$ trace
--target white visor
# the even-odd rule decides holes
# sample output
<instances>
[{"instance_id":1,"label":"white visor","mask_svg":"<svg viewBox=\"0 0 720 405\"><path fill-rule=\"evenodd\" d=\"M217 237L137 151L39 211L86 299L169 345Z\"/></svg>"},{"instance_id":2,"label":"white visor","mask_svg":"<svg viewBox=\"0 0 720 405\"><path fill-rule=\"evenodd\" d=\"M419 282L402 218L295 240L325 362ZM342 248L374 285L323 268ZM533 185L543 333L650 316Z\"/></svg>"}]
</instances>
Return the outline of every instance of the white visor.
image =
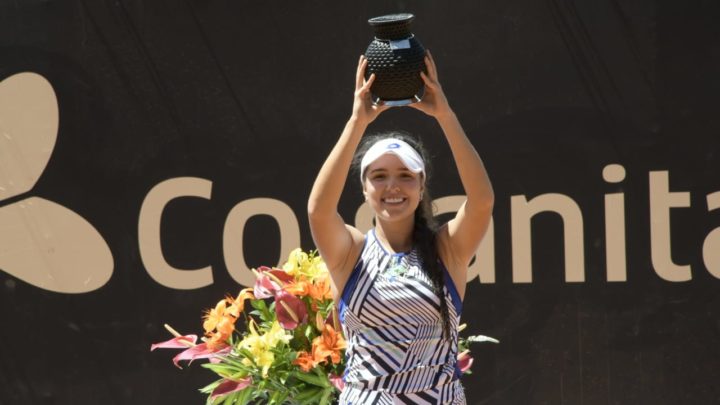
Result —
<instances>
[{"instance_id":1,"label":"white visor","mask_svg":"<svg viewBox=\"0 0 720 405\"><path fill-rule=\"evenodd\" d=\"M417 151L407 143L401 140L393 138L387 138L379 141L370 147L363 157L360 166L360 180L363 181L366 168L381 156L390 153L396 155L407 169L415 173L424 173L425 167L423 160Z\"/></svg>"}]
</instances>

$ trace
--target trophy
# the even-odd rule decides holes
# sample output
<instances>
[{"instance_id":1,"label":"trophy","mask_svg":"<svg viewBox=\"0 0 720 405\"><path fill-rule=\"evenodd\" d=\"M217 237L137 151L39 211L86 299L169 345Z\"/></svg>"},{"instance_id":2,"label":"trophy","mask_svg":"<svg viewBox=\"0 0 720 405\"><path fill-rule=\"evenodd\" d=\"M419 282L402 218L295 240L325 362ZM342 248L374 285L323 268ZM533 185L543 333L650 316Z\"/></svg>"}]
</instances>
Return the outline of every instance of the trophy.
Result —
<instances>
[{"instance_id":1,"label":"trophy","mask_svg":"<svg viewBox=\"0 0 720 405\"><path fill-rule=\"evenodd\" d=\"M419 71L427 72L424 60L425 49L410 30L410 25L414 18L414 14L404 13L375 17L368 20L369 25L375 30L375 37L366 50L365 55L368 61L365 73L365 79L369 78L371 74L375 73L375 79L370 89L373 97L373 102L378 105L401 106L420 101L424 90L424 84Z\"/></svg>"}]
</instances>

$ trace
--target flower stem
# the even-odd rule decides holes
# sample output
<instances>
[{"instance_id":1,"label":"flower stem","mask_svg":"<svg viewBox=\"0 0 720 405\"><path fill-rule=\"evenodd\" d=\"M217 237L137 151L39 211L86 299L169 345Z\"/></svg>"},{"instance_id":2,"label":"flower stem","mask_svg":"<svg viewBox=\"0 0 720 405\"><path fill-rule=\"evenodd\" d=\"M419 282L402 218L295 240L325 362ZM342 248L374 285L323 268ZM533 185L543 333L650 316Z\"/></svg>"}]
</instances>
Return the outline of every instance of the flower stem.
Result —
<instances>
[{"instance_id":1,"label":"flower stem","mask_svg":"<svg viewBox=\"0 0 720 405\"><path fill-rule=\"evenodd\" d=\"M174 337L179 338L183 336L168 324L164 324L164 326ZM185 345L189 347L192 347L197 346L191 342L184 339L179 339L178 341Z\"/></svg>"}]
</instances>

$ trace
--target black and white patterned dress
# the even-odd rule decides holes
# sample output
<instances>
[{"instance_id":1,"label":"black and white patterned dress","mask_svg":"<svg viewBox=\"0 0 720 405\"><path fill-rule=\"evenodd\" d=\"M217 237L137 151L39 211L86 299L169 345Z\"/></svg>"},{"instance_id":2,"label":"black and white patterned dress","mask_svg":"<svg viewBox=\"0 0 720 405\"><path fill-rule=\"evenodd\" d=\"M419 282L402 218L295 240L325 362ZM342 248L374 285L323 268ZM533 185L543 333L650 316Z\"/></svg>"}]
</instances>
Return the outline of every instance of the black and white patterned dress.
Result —
<instances>
[{"instance_id":1,"label":"black and white patterned dress","mask_svg":"<svg viewBox=\"0 0 720 405\"><path fill-rule=\"evenodd\" d=\"M343 291L339 305L340 317L348 347L346 353L347 363L344 377L345 387L340 397L340 405L393 404L465 404L464 390L459 381L460 372L457 366L457 331L462 305L459 295L445 267L441 265L445 275L445 296L448 303L452 333L449 339L443 339L442 323L439 300L433 290L431 281L420 268L420 260L415 249L409 252L392 254L385 250L372 229L367 235L361 255Z\"/></svg>"}]
</instances>

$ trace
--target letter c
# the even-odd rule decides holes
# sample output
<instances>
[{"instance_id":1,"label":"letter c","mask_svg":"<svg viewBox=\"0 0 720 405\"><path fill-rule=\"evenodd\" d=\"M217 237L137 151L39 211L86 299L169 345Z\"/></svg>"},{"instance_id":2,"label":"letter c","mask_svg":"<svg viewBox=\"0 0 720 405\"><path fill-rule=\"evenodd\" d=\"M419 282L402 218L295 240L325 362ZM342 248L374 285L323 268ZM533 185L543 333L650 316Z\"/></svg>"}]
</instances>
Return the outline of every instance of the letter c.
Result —
<instances>
[{"instance_id":1,"label":"letter c","mask_svg":"<svg viewBox=\"0 0 720 405\"><path fill-rule=\"evenodd\" d=\"M185 270L172 267L165 259L162 250L161 236L160 231L162 214L167 204L174 199L182 197L196 197L210 199L211 194L212 182L208 180L194 177L181 177L166 180L158 184L150 190L142 204L139 216L138 231L138 240L141 259L149 275L157 282L169 288L188 290L200 288L213 283L212 268L208 266L200 269Z\"/></svg>"}]
</instances>

